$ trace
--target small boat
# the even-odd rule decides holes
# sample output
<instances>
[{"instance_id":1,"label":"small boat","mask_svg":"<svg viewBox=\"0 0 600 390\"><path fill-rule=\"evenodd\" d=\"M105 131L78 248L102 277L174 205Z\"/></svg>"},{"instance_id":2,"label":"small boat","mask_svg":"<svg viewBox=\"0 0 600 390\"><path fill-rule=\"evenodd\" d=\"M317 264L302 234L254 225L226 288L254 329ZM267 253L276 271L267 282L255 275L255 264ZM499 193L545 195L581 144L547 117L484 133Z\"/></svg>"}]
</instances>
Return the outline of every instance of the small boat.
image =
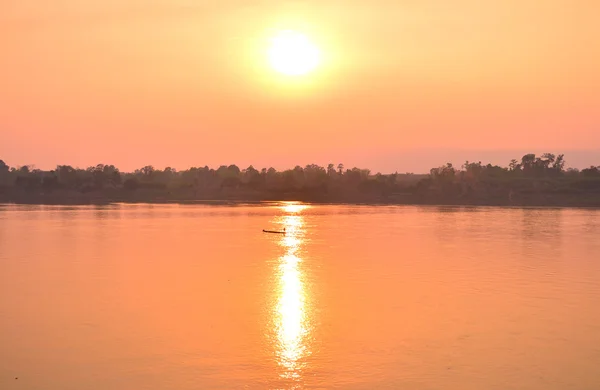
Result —
<instances>
[{"instance_id":1,"label":"small boat","mask_svg":"<svg viewBox=\"0 0 600 390\"><path fill-rule=\"evenodd\" d=\"M283 231L279 231L267 230L263 229L264 234L265 233L278 234L284 234L286 233L285 228Z\"/></svg>"}]
</instances>

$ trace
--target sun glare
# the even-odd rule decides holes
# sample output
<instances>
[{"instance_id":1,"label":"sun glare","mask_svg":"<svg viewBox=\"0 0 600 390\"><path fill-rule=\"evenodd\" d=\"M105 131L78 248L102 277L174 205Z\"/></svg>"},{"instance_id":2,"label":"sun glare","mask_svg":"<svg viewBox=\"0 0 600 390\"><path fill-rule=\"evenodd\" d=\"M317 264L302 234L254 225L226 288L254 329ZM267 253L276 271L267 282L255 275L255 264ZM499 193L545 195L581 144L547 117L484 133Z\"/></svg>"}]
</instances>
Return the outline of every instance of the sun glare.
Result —
<instances>
[{"instance_id":1,"label":"sun glare","mask_svg":"<svg viewBox=\"0 0 600 390\"><path fill-rule=\"evenodd\" d=\"M269 62L273 69L282 74L292 76L297 76L306 74L312 71L319 65L320 59L320 53L318 48L303 34L289 30L281 32L271 39L271 45L268 52Z\"/></svg>"}]
</instances>

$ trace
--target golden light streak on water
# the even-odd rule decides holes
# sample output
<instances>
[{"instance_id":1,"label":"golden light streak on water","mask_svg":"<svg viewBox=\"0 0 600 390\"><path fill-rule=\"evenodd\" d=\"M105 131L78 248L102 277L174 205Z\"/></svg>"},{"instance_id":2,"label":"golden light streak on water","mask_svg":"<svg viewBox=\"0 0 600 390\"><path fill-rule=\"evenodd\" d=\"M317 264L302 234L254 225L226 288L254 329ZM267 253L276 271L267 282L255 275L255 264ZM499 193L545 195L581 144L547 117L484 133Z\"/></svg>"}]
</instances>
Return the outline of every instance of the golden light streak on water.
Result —
<instances>
[{"instance_id":1,"label":"golden light streak on water","mask_svg":"<svg viewBox=\"0 0 600 390\"><path fill-rule=\"evenodd\" d=\"M303 240L304 232L303 228L304 224L303 217L299 213L307 207L303 205L283 205L282 210L287 213L294 214L282 217L280 221L286 229L286 235L282 237L279 244L285 248L285 254L280 258L278 267L279 275L279 291L276 309L276 331L278 343L276 352L278 363L283 369L279 376L287 379L300 380L302 376L302 359L308 355L309 351L306 342L306 338L308 331L306 313L306 304L307 294L303 280L304 276L301 266L302 260L300 256L300 251Z\"/></svg>"}]
</instances>

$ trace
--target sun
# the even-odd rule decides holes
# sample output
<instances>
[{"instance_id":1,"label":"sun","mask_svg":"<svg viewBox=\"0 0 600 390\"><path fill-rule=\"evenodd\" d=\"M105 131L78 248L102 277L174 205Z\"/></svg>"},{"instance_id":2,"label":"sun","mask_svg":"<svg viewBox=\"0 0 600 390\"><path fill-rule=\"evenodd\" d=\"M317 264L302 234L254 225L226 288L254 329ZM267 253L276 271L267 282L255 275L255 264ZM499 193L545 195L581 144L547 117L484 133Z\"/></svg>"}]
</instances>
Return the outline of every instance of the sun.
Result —
<instances>
[{"instance_id":1,"label":"sun","mask_svg":"<svg viewBox=\"0 0 600 390\"><path fill-rule=\"evenodd\" d=\"M282 74L290 76L298 76L306 74L314 70L320 64L320 51L305 35L295 31L290 30L286 30L279 33L271 39L271 45L268 52L269 63L274 70Z\"/></svg>"}]
</instances>

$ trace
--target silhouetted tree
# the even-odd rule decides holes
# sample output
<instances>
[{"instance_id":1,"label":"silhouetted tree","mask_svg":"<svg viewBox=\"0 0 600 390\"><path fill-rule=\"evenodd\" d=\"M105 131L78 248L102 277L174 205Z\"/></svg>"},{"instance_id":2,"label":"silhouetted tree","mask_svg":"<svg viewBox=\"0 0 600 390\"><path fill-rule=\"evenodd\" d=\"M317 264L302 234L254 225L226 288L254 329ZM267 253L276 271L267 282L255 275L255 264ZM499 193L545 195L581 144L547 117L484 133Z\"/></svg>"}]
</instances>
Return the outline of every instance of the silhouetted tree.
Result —
<instances>
[{"instance_id":1,"label":"silhouetted tree","mask_svg":"<svg viewBox=\"0 0 600 390\"><path fill-rule=\"evenodd\" d=\"M553 164L552 168L557 171L560 172L562 172L566 163L565 159L564 158L564 154L561 154L557 156Z\"/></svg>"},{"instance_id":2,"label":"silhouetted tree","mask_svg":"<svg viewBox=\"0 0 600 390\"><path fill-rule=\"evenodd\" d=\"M240 168L235 165L231 165L227 167L228 171L231 175L231 177L234 177L239 176L240 172Z\"/></svg>"},{"instance_id":3,"label":"silhouetted tree","mask_svg":"<svg viewBox=\"0 0 600 390\"><path fill-rule=\"evenodd\" d=\"M10 181L10 167L2 160L0 160L0 186L8 186Z\"/></svg>"},{"instance_id":4,"label":"silhouetted tree","mask_svg":"<svg viewBox=\"0 0 600 390\"><path fill-rule=\"evenodd\" d=\"M530 172L534 170L535 166L536 159L536 155L534 154L527 154L522 157L521 162L521 167L524 172Z\"/></svg>"},{"instance_id":5,"label":"silhouetted tree","mask_svg":"<svg viewBox=\"0 0 600 390\"><path fill-rule=\"evenodd\" d=\"M593 178L600 177L600 166L596 167L597 166L589 166L591 167L582 170L581 173L584 177L591 178Z\"/></svg>"},{"instance_id":6,"label":"silhouetted tree","mask_svg":"<svg viewBox=\"0 0 600 390\"><path fill-rule=\"evenodd\" d=\"M382 200L440 203L449 202L493 202L510 201L512 205L527 200L532 203L558 196L570 196L575 204L579 199L600 200L600 167L595 166L579 171L571 168L565 169L566 162L563 154L545 153L538 157L534 154L526 154L519 160L511 160L507 167L467 161L458 169L450 163L430 170L428 175L371 173L368 169L353 168L344 170L344 164L322 166L311 164L277 172L273 167L258 170L251 165L242 171L235 165L222 165L215 170L207 166L178 171L170 167L160 171L149 165L129 173L122 173L113 165L100 164L84 169L59 164L54 171L44 171L28 165L13 169L0 159L0 201L13 200L27 192L29 197L48 194L60 189L60 196L68 197L79 192L98 198L121 199L120 195L140 189L135 199L216 199L223 197L262 199L277 199Z\"/></svg>"},{"instance_id":7,"label":"silhouetted tree","mask_svg":"<svg viewBox=\"0 0 600 390\"><path fill-rule=\"evenodd\" d=\"M336 174L335 165L331 163L327 165L327 175L330 177L332 177Z\"/></svg>"}]
</instances>

